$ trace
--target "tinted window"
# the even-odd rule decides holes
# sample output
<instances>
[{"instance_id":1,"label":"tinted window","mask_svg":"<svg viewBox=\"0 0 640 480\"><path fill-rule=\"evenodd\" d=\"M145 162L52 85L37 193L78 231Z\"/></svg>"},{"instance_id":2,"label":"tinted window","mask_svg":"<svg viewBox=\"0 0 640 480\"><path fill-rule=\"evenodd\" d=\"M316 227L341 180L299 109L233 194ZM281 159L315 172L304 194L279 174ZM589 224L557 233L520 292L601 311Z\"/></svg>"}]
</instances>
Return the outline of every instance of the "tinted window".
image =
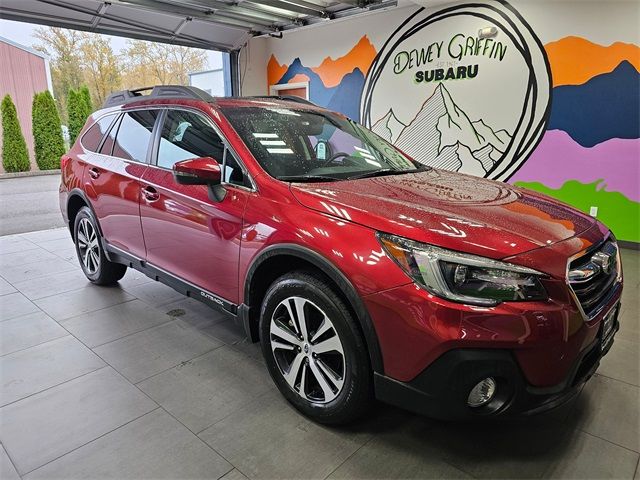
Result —
<instances>
[{"instance_id":1,"label":"tinted window","mask_svg":"<svg viewBox=\"0 0 640 480\"><path fill-rule=\"evenodd\" d=\"M110 114L112 115L107 115L101 118L88 129L83 136L81 142L84 147L92 152L96 152L104 135L117 114Z\"/></svg>"},{"instance_id":2,"label":"tinted window","mask_svg":"<svg viewBox=\"0 0 640 480\"><path fill-rule=\"evenodd\" d=\"M144 110L140 111L127 112L123 116L117 133L113 151L113 155L120 158L141 162L145 162L154 124L158 114L158 110Z\"/></svg>"},{"instance_id":3,"label":"tinted window","mask_svg":"<svg viewBox=\"0 0 640 480\"><path fill-rule=\"evenodd\" d=\"M121 117L115 121L105 139L100 149L100 153L106 155L112 155L112 152L115 141L115 137L120 123Z\"/></svg>"},{"instance_id":4,"label":"tinted window","mask_svg":"<svg viewBox=\"0 0 640 480\"><path fill-rule=\"evenodd\" d=\"M221 163L223 162L224 145L221 139L207 121L199 115L184 111L173 110L168 112L162 131L157 162L158 166L169 169L176 163L183 160L202 157L210 157Z\"/></svg>"}]
</instances>

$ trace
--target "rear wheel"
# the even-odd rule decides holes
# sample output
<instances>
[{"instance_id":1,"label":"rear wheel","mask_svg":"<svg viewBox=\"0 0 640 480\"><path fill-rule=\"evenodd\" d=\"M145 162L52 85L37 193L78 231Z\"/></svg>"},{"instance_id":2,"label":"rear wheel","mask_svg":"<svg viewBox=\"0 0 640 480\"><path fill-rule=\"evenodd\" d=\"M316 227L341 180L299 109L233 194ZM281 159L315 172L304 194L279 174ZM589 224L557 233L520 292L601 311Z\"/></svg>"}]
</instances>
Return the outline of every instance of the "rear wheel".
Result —
<instances>
[{"instance_id":1,"label":"rear wheel","mask_svg":"<svg viewBox=\"0 0 640 480\"><path fill-rule=\"evenodd\" d=\"M356 324L345 304L329 284L307 273L295 272L279 278L269 289L262 306L260 328L262 349L270 374L281 392L298 410L319 422L329 424L345 423L353 420L365 412L371 397L371 374L366 347Z\"/></svg>"},{"instance_id":2,"label":"rear wheel","mask_svg":"<svg viewBox=\"0 0 640 480\"><path fill-rule=\"evenodd\" d=\"M111 262L107 259L101 244L99 231L97 221L90 208L85 206L80 209L75 219L74 226L74 238L77 255L82 269L86 277L93 283L100 285L113 285L125 275L127 267L124 265Z\"/></svg>"}]
</instances>

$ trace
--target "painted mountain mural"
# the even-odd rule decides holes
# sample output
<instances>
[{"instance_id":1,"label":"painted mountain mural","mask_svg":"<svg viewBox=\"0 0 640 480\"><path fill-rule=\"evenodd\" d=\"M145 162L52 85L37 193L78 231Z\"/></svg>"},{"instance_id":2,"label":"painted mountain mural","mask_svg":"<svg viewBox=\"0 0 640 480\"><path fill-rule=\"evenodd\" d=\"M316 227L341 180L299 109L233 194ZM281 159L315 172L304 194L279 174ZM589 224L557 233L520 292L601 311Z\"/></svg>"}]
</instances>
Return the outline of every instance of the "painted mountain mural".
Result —
<instances>
[{"instance_id":1,"label":"painted mountain mural","mask_svg":"<svg viewBox=\"0 0 640 480\"><path fill-rule=\"evenodd\" d=\"M493 166L502 156L511 138L506 130L494 130L481 119L474 121L456 104L450 93L443 84L439 84L429 98L425 101L417 115L408 125L404 125L391 109L372 126L372 130L404 151L421 163L443 169L458 171L484 177Z\"/></svg>"},{"instance_id":2,"label":"painted mountain mural","mask_svg":"<svg viewBox=\"0 0 640 480\"><path fill-rule=\"evenodd\" d=\"M365 34L354 47L343 56L336 58L326 57L318 67L308 67L303 64L300 58L295 58L289 66L281 65L272 54L267 66L267 76L269 85L284 84L292 82L309 81L309 99L317 104L342 113L353 119L359 119L360 98L363 88L366 74L376 54L376 50Z\"/></svg>"},{"instance_id":3,"label":"painted mountain mural","mask_svg":"<svg viewBox=\"0 0 640 480\"><path fill-rule=\"evenodd\" d=\"M580 145L590 147L612 138L639 138L640 131L640 74L632 64L625 60L618 65L612 72L598 75L581 85L569 85L561 86L553 88L552 110L548 130L558 129L566 131Z\"/></svg>"}]
</instances>

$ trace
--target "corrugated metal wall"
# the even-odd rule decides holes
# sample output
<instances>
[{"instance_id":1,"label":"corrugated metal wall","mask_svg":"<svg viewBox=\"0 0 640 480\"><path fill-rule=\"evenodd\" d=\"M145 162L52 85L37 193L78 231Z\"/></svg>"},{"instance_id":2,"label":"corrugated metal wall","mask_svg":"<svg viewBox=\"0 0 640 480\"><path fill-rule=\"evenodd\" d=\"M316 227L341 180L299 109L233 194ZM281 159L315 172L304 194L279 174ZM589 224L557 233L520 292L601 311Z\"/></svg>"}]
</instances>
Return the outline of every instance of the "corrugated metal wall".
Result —
<instances>
[{"instance_id":1,"label":"corrugated metal wall","mask_svg":"<svg viewBox=\"0 0 640 480\"><path fill-rule=\"evenodd\" d=\"M37 169L33 153L33 141L31 119L31 107L34 93L43 91L48 89L46 66L45 59L0 40L0 99L9 94L15 103L20 123L30 154L32 170ZM0 128L0 146L2 141ZM4 171L1 166L0 170Z\"/></svg>"}]
</instances>

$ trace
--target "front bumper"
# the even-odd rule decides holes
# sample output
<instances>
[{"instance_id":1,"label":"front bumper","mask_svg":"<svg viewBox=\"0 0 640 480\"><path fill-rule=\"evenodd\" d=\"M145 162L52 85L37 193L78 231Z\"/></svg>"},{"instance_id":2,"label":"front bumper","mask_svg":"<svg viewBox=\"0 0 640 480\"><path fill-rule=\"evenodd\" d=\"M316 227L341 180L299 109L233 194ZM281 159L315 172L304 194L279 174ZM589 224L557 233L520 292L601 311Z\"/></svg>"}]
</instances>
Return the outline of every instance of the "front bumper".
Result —
<instances>
[{"instance_id":1,"label":"front bumper","mask_svg":"<svg viewBox=\"0 0 640 480\"><path fill-rule=\"evenodd\" d=\"M550 387L535 387L528 383L512 351L492 349L454 349L443 354L421 373L409 382L401 382L380 374L375 374L375 386L376 396L380 400L429 417L451 420L467 420L475 418L518 415L532 415L558 407L574 398L597 369L601 359L611 347L613 339L603 345L601 332L575 361L569 373L561 383ZM476 408L468 407L467 400L469 393L475 384L488 377L493 377L498 385L494 398L486 405ZM613 313L613 332L618 330L619 304Z\"/></svg>"}]
</instances>

